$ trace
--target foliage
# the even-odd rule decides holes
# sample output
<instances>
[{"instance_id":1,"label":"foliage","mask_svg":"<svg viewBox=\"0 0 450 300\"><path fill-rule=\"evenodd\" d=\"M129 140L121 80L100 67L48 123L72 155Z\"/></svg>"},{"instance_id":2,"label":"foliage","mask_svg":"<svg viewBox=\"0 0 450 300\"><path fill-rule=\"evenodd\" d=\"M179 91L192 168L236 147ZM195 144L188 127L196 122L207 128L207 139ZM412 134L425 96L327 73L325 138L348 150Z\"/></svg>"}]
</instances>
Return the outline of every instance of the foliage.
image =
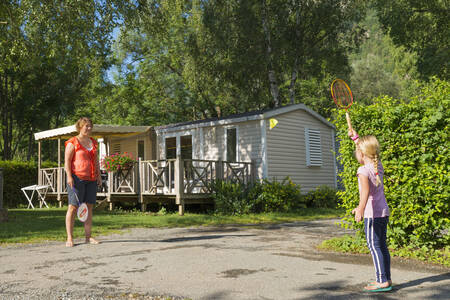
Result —
<instances>
[{"instance_id":1,"label":"foliage","mask_svg":"<svg viewBox=\"0 0 450 300\"><path fill-rule=\"evenodd\" d=\"M356 253L361 254L370 254L369 250L367 246L367 243L364 237L359 235L356 236L344 235L345 236L332 238L324 241L319 245L319 249L325 249L334 251L339 252L351 253L356 254Z\"/></svg>"},{"instance_id":2,"label":"foliage","mask_svg":"<svg viewBox=\"0 0 450 300\"><path fill-rule=\"evenodd\" d=\"M441 265L446 267L450 267L450 247L446 247L442 249L431 249L424 247L420 248L416 248L409 246L395 249L391 248L389 250L391 256L396 257L408 258ZM369 254L365 238L361 236L355 236L345 235L343 236L330 239L323 241L318 247L319 249L335 251L336 252Z\"/></svg>"},{"instance_id":3,"label":"foliage","mask_svg":"<svg viewBox=\"0 0 450 300\"><path fill-rule=\"evenodd\" d=\"M109 172L115 172L120 170L129 169L133 167L137 160L133 158L131 153L125 152L123 153L115 153L111 155L107 156L104 157L101 162L102 166Z\"/></svg>"},{"instance_id":4,"label":"foliage","mask_svg":"<svg viewBox=\"0 0 450 300\"><path fill-rule=\"evenodd\" d=\"M391 213L388 234L390 247L404 247L408 245L419 248L426 247L436 249L450 243L449 231L450 227L449 211L450 185L450 139L449 135L450 107L450 83L433 78L432 82L423 86L421 92L408 103L386 97L377 99L373 105L364 106L357 103L353 105L350 112L355 128L360 135L375 134L381 145L381 158L385 171L384 182L385 193ZM337 133L341 145L339 159L344 167L341 177L346 190L338 192L346 212L344 220L350 222L362 232L362 223L355 224L350 211L358 205L359 198L356 174L358 163L353 157L354 144L347 136L347 130L344 112L338 110L336 120Z\"/></svg>"},{"instance_id":5,"label":"foliage","mask_svg":"<svg viewBox=\"0 0 450 300\"><path fill-rule=\"evenodd\" d=\"M448 1L436 0L421 1L411 0L374 0L373 2L378 12L379 18L385 32L389 34L397 45L402 45L418 54L418 60L417 64L418 70L423 78L428 78L434 75L445 80L449 80L450 72L450 53L449 49L450 41L450 22Z\"/></svg>"},{"instance_id":6,"label":"foliage","mask_svg":"<svg viewBox=\"0 0 450 300\"><path fill-rule=\"evenodd\" d=\"M163 205L157 213L159 215L167 215L168 213L167 209L166 209Z\"/></svg>"},{"instance_id":7,"label":"foliage","mask_svg":"<svg viewBox=\"0 0 450 300\"><path fill-rule=\"evenodd\" d=\"M391 250L392 255L395 256L405 258L410 258L428 262L442 265L446 267L450 267L450 247L448 246L442 249L434 249L425 247L417 248L407 246L407 247L400 248Z\"/></svg>"},{"instance_id":8,"label":"foliage","mask_svg":"<svg viewBox=\"0 0 450 300\"><path fill-rule=\"evenodd\" d=\"M21 204L28 204L26 199L21 190L22 187L37 184L37 179L38 171L37 164L34 162L6 161L0 161L0 166L3 170L3 205L6 207L13 208L18 206ZM51 162L42 162L42 168L54 167L58 164Z\"/></svg>"},{"instance_id":9,"label":"foliage","mask_svg":"<svg viewBox=\"0 0 450 300\"><path fill-rule=\"evenodd\" d=\"M349 48L358 46L358 31L354 29L352 21L360 19L364 13L364 1L298 1L208 1L160 0L132 2L122 7L124 22L114 48L115 68L113 86L98 106L94 104L91 108L100 119L112 121L118 124L142 125L147 124L157 125L202 118L217 117L292 103L304 102L329 117L328 86L330 79L338 75L344 76L349 70L346 54ZM318 94L323 108L314 101ZM344 45L344 41L351 38L351 42ZM151 111L151 114L142 114L142 111Z\"/></svg>"},{"instance_id":10,"label":"foliage","mask_svg":"<svg viewBox=\"0 0 450 300\"><path fill-rule=\"evenodd\" d=\"M332 115L332 110L336 107L334 103L330 98L330 84L336 77L330 73L319 76L315 78L305 79L301 79L297 80L295 89L297 94L295 102L300 102L304 104L322 116L329 119ZM290 84L287 81L286 84Z\"/></svg>"},{"instance_id":11,"label":"foliage","mask_svg":"<svg viewBox=\"0 0 450 300\"><path fill-rule=\"evenodd\" d=\"M417 62L417 55L413 52L408 50L403 46L395 46L390 37L384 34L382 30L374 10L369 10L366 19L358 25L366 29L365 39L358 51L350 54L349 58L351 63L352 71L350 82L354 98L361 103L371 104L373 98L386 95L395 98L407 99L416 91L415 86L418 75L416 64Z\"/></svg>"},{"instance_id":12,"label":"foliage","mask_svg":"<svg viewBox=\"0 0 450 300\"><path fill-rule=\"evenodd\" d=\"M71 1L59 1L9 0L0 2L0 62L1 140L1 153L3 160L18 157L29 160L35 155L35 146L33 134L38 131L70 123L77 118L77 109L84 106L90 95L100 84L94 84L95 81L102 81L104 71L108 68L111 39L110 34L115 26L116 10L110 1L80 1L75 4Z\"/></svg>"},{"instance_id":13,"label":"foliage","mask_svg":"<svg viewBox=\"0 0 450 300\"><path fill-rule=\"evenodd\" d=\"M270 181L265 178L262 183L257 183L252 194L255 202L262 212L286 212L306 207L303 201L299 185L296 185L288 176L281 181L274 180Z\"/></svg>"},{"instance_id":14,"label":"foliage","mask_svg":"<svg viewBox=\"0 0 450 300\"><path fill-rule=\"evenodd\" d=\"M213 187L214 191L214 200L217 213L236 215L250 213L286 212L306 207L300 192L300 187L292 182L291 178L287 177L281 182L276 180L270 181L265 179L261 182L255 182L254 184L247 186L241 184L222 181L217 181Z\"/></svg>"},{"instance_id":15,"label":"foliage","mask_svg":"<svg viewBox=\"0 0 450 300\"><path fill-rule=\"evenodd\" d=\"M304 201L307 207L328 208L337 208L339 198L338 198L336 193L336 189L330 187L325 185L322 185L311 191L307 193L304 197Z\"/></svg>"},{"instance_id":16,"label":"foliage","mask_svg":"<svg viewBox=\"0 0 450 300\"><path fill-rule=\"evenodd\" d=\"M214 191L213 197L215 206L216 213L223 214L238 215L247 214L254 211L254 204L248 196L250 191L252 187L243 185L242 184L217 180L212 187Z\"/></svg>"}]
</instances>

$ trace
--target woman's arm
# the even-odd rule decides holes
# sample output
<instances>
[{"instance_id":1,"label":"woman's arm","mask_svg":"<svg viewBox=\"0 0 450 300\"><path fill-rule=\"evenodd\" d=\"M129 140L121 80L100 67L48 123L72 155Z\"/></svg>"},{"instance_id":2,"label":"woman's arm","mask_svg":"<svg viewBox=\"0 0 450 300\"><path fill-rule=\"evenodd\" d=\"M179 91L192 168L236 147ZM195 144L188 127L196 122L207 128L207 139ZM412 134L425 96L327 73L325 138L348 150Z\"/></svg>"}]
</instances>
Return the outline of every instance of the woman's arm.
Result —
<instances>
[{"instance_id":1,"label":"woman's arm","mask_svg":"<svg viewBox=\"0 0 450 300\"><path fill-rule=\"evenodd\" d=\"M100 187L102 183L102 181L100 167L99 161L98 156L95 162L96 164L96 165L95 169L96 168L97 179L97 183Z\"/></svg>"},{"instance_id":2,"label":"woman's arm","mask_svg":"<svg viewBox=\"0 0 450 300\"><path fill-rule=\"evenodd\" d=\"M67 145L65 149L65 159L64 168L67 176L67 184L71 187L73 187L73 181L72 174L71 170L72 160L74 153L75 148L73 144L71 143L67 143Z\"/></svg>"},{"instance_id":3,"label":"woman's arm","mask_svg":"<svg viewBox=\"0 0 450 300\"><path fill-rule=\"evenodd\" d=\"M368 200L369 194L369 183L368 176L362 175L363 174L358 174L361 186L360 193L360 197L359 204L357 208L353 209L352 214L355 214L355 220L356 222L360 222L363 218L366 205Z\"/></svg>"}]
</instances>

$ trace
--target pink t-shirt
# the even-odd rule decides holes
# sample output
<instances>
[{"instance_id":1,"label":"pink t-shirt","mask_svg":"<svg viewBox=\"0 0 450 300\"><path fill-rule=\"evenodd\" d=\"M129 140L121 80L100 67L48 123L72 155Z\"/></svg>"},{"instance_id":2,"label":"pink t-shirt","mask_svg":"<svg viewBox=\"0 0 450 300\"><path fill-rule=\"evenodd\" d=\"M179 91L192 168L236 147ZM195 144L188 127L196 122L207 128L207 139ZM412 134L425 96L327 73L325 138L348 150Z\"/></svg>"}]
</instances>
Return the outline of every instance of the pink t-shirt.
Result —
<instances>
[{"instance_id":1,"label":"pink t-shirt","mask_svg":"<svg viewBox=\"0 0 450 300\"><path fill-rule=\"evenodd\" d=\"M359 167L357 172L358 180L359 191L361 191L361 184L359 176L360 174L368 177L369 185L369 196L366 205L364 213L364 218L373 218L389 216L389 210L385 196L384 191L383 178L384 174L384 170L380 161L378 167L378 173L380 177L381 181L380 185L377 188L376 183L376 177L374 168L373 164L370 163Z\"/></svg>"}]
</instances>

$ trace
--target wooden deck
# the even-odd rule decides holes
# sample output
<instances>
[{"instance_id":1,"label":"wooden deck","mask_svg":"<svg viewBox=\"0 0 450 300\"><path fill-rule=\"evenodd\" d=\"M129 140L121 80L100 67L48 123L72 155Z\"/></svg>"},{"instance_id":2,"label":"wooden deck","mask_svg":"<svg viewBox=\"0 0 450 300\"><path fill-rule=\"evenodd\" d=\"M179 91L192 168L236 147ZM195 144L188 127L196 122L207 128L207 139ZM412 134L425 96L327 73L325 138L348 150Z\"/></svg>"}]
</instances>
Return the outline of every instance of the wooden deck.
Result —
<instances>
[{"instance_id":1,"label":"wooden deck","mask_svg":"<svg viewBox=\"0 0 450 300\"><path fill-rule=\"evenodd\" d=\"M239 183L248 184L253 181L255 177L254 164L250 162L231 162L216 160L178 159L138 161L131 169L114 172L109 172L102 174L103 182L97 193L98 200L107 202L111 210L116 202L133 202L141 204L141 209L145 211L147 203L173 203L179 205L179 214L184 214L185 204L202 203L211 203L212 199L211 184L217 179ZM49 185L48 197L56 197L60 205L67 197L66 176L63 167L39 169L38 183L44 185Z\"/></svg>"}]
</instances>

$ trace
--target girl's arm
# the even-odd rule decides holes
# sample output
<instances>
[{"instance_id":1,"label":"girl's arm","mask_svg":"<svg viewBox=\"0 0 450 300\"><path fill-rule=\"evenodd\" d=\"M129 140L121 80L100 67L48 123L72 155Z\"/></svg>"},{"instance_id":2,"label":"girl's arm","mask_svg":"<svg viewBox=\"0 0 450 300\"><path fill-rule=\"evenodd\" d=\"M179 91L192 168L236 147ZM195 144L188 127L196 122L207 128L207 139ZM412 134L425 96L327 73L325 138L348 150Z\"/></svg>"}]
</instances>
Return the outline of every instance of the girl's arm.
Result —
<instances>
[{"instance_id":1,"label":"girl's arm","mask_svg":"<svg viewBox=\"0 0 450 300\"><path fill-rule=\"evenodd\" d=\"M346 117L348 128L348 136L356 143L359 137L357 133L353 128L351 122L350 116L349 115L347 111L346 113Z\"/></svg>"},{"instance_id":2,"label":"girl's arm","mask_svg":"<svg viewBox=\"0 0 450 300\"><path fill-rule=\"evenodd\" d=\"M357 208L353 209L352 214L355 214L355 220L356 222L360 222L363 218L366 205L368 200L369 192L369 181L367 176L360 174L358 174L361 186L360 193L360 199L359 204Z\"/></svg>"},{"instance_id":3,"label":"girl's arm","mask_svg":"<svg viewBox=\"0 0 450 300\"><path fill-rule=\"evenodd\" d=\"M71 187L73 187L73 179L71 170L72 160L74 153L75 148L73 144L71 143L67 143L67 145L65 149L65 157L64 168L67 176L67 184Z\"/></svg>"}]
</instances>

